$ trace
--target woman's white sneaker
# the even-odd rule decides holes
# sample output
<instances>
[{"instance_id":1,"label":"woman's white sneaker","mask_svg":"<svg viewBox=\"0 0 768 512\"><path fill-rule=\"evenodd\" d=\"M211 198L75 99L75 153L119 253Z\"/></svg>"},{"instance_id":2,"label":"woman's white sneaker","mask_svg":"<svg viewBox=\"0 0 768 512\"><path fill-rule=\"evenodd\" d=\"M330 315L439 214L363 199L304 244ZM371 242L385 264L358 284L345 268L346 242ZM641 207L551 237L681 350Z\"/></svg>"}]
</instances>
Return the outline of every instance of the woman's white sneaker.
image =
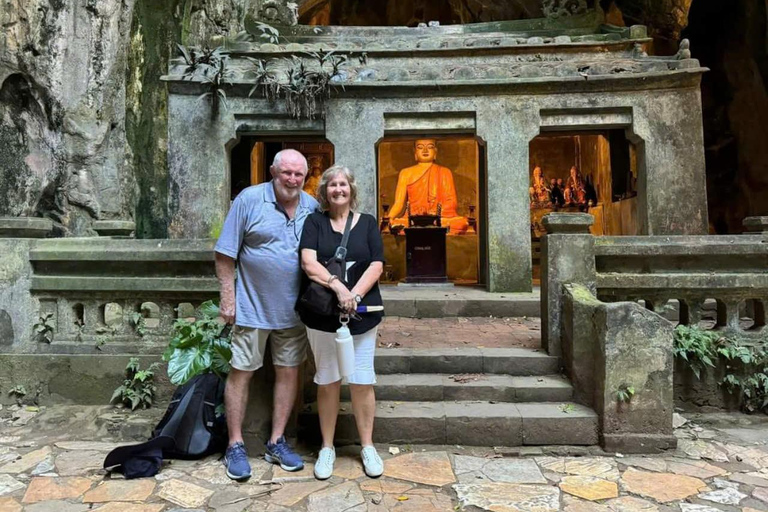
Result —
<instances>
[{"instance_id":1,"label":"woman's white sneaker","mask_svg":"<svg viewBox=\"0 0 768 512\"><path fill-rule=\"evenodd\" d=\"M317 479L322 480L330 478L333 473L335 458L336 460L335 448L331 447L324 447L319 452L317 461L314 467L314 474Z\"/></svg>"},{"instance_id":2,"label":"woman's white sneaker","mask_svg":"<svg viewBox=\"0 0 768 512\"><path fill-rule=\"evenodd\" d=\"M384 465L374 446L370 445L371 446L366 446L362 449L361 454L365 473L370 477L376 478L382 475L384 470Z\"/></svg>"}]
</instances>

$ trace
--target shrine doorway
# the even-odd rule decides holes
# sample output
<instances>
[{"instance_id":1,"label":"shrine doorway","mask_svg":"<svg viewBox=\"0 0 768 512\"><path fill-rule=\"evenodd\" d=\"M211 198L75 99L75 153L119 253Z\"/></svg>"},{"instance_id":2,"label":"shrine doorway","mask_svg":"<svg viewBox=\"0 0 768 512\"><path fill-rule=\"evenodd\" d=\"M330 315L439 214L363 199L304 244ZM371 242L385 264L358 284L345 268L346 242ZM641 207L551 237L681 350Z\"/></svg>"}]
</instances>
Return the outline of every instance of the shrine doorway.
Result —
<instances>
[{"instance_id":1,"label":"shrine doorway","mask_svg":"<svg viewBox=\"0 0 768 512\"><path fill-rule=\"evenodd\" d=\"M307 158L309 169L305 183L304 190L314 196L322 172L334 164L335 159L333 144L322 138L283 138L243 135L238 142L232 149L230 155L230 194L232 200L243 190L249 186L258 184L271 180L269 168L276 154L283 149L295 149L301 153Z\"/></svg>"},{"instance_id":2,"label":"shrine doorway","mask_svg":"<svg viewBox=\"0 0 768 512\"><path fill-rule=\"evenodd\" d=\"M380 140L377 146L378 214L387 263L381 280L386 283L431 282L414 278L414 252L407 252L406 228L415 227L418 217L440 216L440 226L445 228L445 261L441 262L439 256L433 255L427 258L429 265L446 267L444 276L448 282L458 285L484 285L487 262L485 243L486 193L485 146L477 137L466 135L409 135L405 136L388 136ZM436 158L417 162L417 143L433 141ZM409 197L409 194L420 195L425 197ZM427 275L436 268L427 268Z\"/></svg>"},{"instance_id":3,"label":"shrine doorway","mask_svg":"<svg viewBox=\"0 0 768 512\"><path fill-rule=\"evenodd\" d=\"M638 181L638 151L636 145L629 141L623 128L597 131L568 132L540 135L532 140L529 147L530 211L534 284L538 284L540 275L540 240L545 231L541 221L544 215L553 211L568 212L587 212L594 216L595 221L591 229L592 235L638 235L637 185Z\"/></svg>"}]
</instances>

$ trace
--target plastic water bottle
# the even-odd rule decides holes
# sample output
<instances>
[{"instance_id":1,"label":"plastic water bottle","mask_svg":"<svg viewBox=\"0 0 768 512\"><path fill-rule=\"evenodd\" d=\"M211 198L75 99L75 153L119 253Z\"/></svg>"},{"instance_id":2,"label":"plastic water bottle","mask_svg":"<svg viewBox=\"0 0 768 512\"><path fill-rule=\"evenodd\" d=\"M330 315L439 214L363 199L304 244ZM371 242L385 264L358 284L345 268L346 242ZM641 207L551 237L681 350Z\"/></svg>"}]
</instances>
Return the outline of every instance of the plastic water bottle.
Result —
<instances>
[{"instance_id":1,"label":"plastic water bottle","mask_svg":"<svg viewBox=\"0 0 768 512\"><path fill-rule=\"evenodd\" d=\"M337 355L340 373L342 377L347 377L353 374L355 369L355 364L354 345L352 336L346 324L342 323L341 327L336 332L336 339L335 337Z\"/></svg>"}]
</instances>

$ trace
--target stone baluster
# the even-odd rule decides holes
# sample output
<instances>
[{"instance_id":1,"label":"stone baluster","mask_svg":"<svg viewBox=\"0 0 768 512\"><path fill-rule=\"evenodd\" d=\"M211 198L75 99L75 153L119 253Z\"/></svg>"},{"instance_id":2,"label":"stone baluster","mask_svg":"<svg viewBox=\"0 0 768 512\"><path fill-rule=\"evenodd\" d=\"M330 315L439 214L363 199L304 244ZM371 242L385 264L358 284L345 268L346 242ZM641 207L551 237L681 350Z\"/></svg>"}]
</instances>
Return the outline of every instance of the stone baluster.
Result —
<instances>
[{"instance_id":1,"label":"stone baluster","mask_svg":"<svg viewBox=\"0 0 768 512\"><path fill-rule=\"evenodd\" d=\"M743 221L743 225L746 230L745 234L759 234L768 235L768 216L754 216L752 217L746 217Z\"/></svg>"},{"instance_id":2,"label":"stone baluster","mask_svg":"<svg viewBox=\"0 0 768 512\"><path fill-rule=\"evenodd\" d=\"M698 325L702 317L702 308L704 301L700 299L680 299L680 317L679 321L681 325L694 326Z\"/></svg>"},{"instance_id":3,"label":"stone baluster","mask_svg":"<svg viewBox=\"0 0 768 512\"><path fill-rule=\"evenodd\" d=\"M583 284L594 294L596 290L596 275L594 251L594 238L588 230L594 222L594 216L584 213L549 213L543 217L542 221L547 233L541 240L541 283L542 345L550 355L562 356L561 337L563 285L572 283Z\"/></svg>"}]
</instances>

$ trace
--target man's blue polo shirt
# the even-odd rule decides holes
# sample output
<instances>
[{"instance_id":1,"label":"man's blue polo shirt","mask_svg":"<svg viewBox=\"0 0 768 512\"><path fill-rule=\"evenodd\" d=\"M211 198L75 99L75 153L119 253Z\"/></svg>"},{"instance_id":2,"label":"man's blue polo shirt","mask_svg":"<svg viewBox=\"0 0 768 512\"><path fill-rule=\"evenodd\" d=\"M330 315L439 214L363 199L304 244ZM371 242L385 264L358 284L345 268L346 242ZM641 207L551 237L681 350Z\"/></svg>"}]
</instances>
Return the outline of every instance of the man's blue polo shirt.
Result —
<instances>
[{"instance_id":1,"label":"man's blue polo shirt","mask_svg":"<svg viewBox=\"0 0 768 512\"><path fill-rule=\"evenodd\" d=\"M294 219L289 219L283 208L277 201L272 181L247 188L241 192L233 202L214 250L238 261L238 276L236 286L236 322L237 326L267 329L283 329L299 325L300 321L294 309L299 291L301 272L298 247L304 222L308 215L318 209L318 202L305 192L301 192Z\"/></svg>"}]
</instances>

